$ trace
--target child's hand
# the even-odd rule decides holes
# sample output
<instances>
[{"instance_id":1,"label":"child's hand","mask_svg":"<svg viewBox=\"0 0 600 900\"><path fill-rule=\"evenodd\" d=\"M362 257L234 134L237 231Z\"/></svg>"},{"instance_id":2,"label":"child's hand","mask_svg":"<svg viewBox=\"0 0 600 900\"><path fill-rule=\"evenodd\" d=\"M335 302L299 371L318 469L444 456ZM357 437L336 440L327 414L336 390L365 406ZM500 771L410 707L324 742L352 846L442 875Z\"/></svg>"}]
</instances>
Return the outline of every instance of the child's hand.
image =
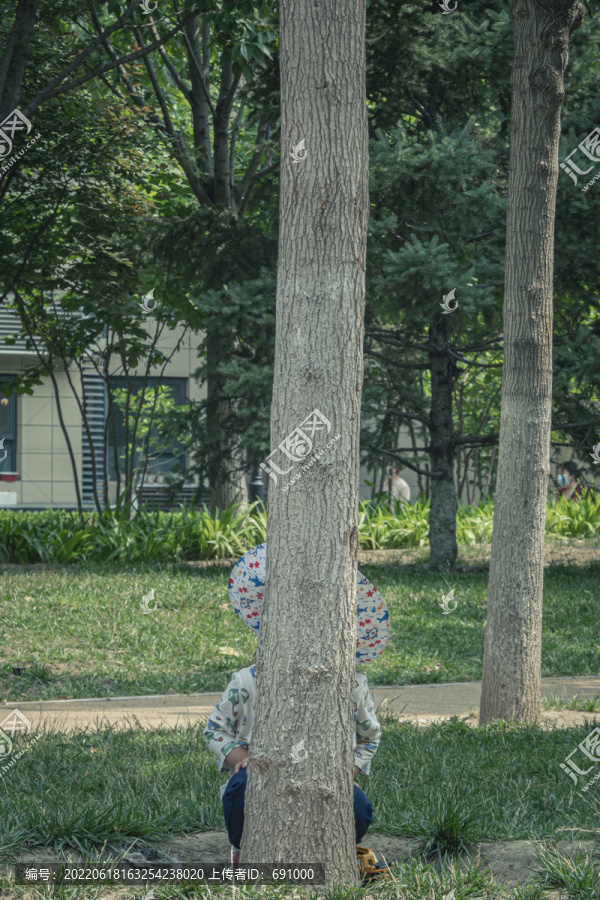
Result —
<instances>
[{"instance_id":1,"label":"child's hand","mask_svg":"<svg viewBox=\"0 0 600 900\"><path fill-rule=\"evenodd\" d=\"M234 768L234 775L238 773L238 771L242 768L247 768L248 762L248 758L247 758L242 761L237 763L236 764Z\"/></svg>"},{"instance_id":2,"label":"child's hand","mask_svg":"<svg viewBox=\"0 0 600 900\"><path fill-rule=\"evenodd\" d=\"M240 746L238 746L228 753L225 759L225 764L234 771L234 775L240 770L242 762L246 766L249 754L247 748Z\"/></svg>"}]
</instances>

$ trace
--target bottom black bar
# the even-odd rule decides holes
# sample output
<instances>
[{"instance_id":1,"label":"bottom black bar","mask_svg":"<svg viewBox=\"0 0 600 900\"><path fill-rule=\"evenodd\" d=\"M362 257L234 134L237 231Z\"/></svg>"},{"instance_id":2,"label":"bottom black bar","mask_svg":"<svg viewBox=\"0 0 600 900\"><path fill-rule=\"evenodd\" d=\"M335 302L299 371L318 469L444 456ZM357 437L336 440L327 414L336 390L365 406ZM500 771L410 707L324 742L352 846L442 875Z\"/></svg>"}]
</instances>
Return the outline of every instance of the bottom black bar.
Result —
<instances>
[{"instance_id":1,"label":"bottom black bar","mask_svg":"<svg viewBox=\"0 0 600 900\"><path fill-rule=\"evenodd\" d=\"M323 863L313 865L291 864L261 864L231 867L221 864L195 863L172 865L149 864L144 866L123 864L113 865L104 863L95 865L85 864L49 864L42 866L22 864L15 864L15 883L20 884L157 884L165 883L240 884L325 884L325 867Z\"/></svg>"}]
</instances>

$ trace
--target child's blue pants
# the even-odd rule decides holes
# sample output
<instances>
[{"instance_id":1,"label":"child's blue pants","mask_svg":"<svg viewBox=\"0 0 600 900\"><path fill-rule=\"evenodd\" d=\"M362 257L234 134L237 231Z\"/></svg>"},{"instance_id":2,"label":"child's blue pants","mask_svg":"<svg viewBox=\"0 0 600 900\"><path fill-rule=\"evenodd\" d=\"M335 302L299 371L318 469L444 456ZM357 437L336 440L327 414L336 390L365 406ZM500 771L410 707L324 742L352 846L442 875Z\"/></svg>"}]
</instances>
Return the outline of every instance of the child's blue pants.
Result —
<instances>
[{"instance_id":1,"label":"child's blue pants","mask_svg":"<svg viewBox=\"0 0 600 900\"><path fill-rule=\"evenodd\" d=\"M244 805L247 780L247 768L242 768L230 778L223 796L224 815L230 843L237 848L241 847L242 834L244 825ZM354 808L356 843L360 844L373 819L373 812L372 805L363 791L354 784Z\"/></svg>"}]
</instances>

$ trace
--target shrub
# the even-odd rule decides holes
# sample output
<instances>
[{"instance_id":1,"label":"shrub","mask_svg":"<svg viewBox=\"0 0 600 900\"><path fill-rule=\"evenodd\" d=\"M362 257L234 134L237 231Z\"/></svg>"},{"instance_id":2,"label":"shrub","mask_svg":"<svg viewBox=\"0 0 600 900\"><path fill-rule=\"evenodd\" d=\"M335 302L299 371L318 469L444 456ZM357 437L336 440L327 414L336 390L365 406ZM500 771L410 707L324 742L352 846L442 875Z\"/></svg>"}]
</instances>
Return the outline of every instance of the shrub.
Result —
<instances>
[{"instance_id":1,"label":"shrub","mask_svg":"<svg viewBox=\"0 0 600 900\"><path fill-rule=\"evenodd\" d=\"M121 507L99 514L86 512L83 516L59 510L36 512L0 510L0 563L69 563L81 560L130 563L156 561L161 562L239 557L249 548L266 540L267 512L261 502L249 505L233 504L213 517L205 506L200 509L185 507L173 512L138 510L132 517L130 508ZM361 502L359 508L359 533L361 549L405 549L424 547L428 539L430 503L422 499L412 504L397 500L390 505L381 500ZM600 535L600 496L593 497L589 494L578 502L561 499L547 507L546 533L579 538ZM457 542L463 545L491 542L493 519L493 500L477 506L459 507L457 517Z\"/></svg>"}]
</instances>

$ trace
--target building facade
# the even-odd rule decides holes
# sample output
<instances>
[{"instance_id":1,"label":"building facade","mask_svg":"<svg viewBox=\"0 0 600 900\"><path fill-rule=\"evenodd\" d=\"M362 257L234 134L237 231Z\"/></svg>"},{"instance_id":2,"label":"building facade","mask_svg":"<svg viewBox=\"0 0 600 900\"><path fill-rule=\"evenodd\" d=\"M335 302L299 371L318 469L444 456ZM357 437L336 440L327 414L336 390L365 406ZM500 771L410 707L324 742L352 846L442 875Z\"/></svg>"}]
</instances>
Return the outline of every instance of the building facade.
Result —
<instances>
[{"instance_id":1,"label":"building facade","mask_svg":"<svg viewBox=\"0 0 600 900\"><path fill-rule=\"evenodd\" d=\"M28 394L4 396L1 383L21 373L37 361L36 352L27 349L25 339L14 338L20 329L16 313L0 307L0 438L4 452L0 449L0 506L20 509L77 508L76 480L85 506L94 507L94 483L99 494L114 504L117 494L116 472L113 452L107 452L104 435L109 406L106 381L98 375L90 360L80 366L58 367L54 373L56 388L48 376ZM189 331L167 366L161 382L169 387L175 403L181 405L188 399L195 401L202 399L203 391L192 374L198 369L198 346L202 337ZM143 488L145 495L164 493L164 479L175 459L181 459L181 451L175 447L171 452L165 452L150 465ZM182 332L169 331L157 346L168 356L175 347ZM111 388L126 387L126 381L117 370L110 380ZM160 372L150 372L149 386L156 382ZM89 431L84 426L80 404L85 410ZM103 475L105 453L109 478L105 481ZM195 493L195 485L188 485L188 494ZM4 344L4 337L11 337L12 344ZM132 374L140 380L143 373L139 371ZM94 473L93 458L97 461Z\"/></svg>"}]
</instances>

